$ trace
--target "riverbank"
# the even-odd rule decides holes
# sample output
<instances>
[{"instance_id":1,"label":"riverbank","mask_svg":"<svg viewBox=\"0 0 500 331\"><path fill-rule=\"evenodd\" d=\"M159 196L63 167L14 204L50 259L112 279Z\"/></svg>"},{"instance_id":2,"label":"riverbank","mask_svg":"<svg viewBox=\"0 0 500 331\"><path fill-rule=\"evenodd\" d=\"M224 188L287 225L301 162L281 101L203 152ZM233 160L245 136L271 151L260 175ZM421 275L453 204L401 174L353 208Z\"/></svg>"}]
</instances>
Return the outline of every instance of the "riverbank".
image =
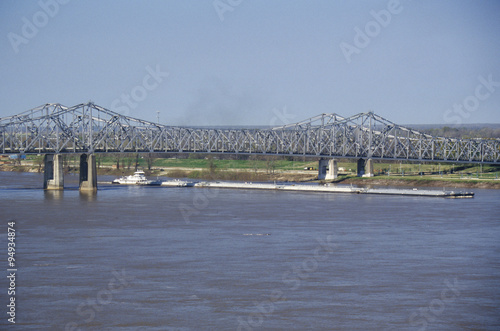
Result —
<instances>
[{"instance_id":1,"label":"riverbank","mask_svg":"<svg viewBox=\"0 0 500 331\"><path fill-rule=\"evenodd\" d=\"M385 186L408 187L463 188L500 189L500 179L494 179L468 178L452 177L454 175L432 176L399 176L395 175L391 176L359 177L349 174L340 175L337 180L321 181L317 180L317 171L283 170L271 172L260 169L255 170L241 169L229 169L213 170L201 168L190 169L188 168L174 167L176 168L155 168L151 170L145 170L147 177L160 177L183 178L207 180L247 181L258 182L274 181L287 182L299 182L338 183L355 185L360 186ZM29 165L0 165L0 171L31 172L43 172L42 168ZM109 167L102 167L97 170L99 175L121 176L133 174L134 169L116 169ZM78 168L68 168L65 173L78 172Z\"/></svg>"}]
</instances>

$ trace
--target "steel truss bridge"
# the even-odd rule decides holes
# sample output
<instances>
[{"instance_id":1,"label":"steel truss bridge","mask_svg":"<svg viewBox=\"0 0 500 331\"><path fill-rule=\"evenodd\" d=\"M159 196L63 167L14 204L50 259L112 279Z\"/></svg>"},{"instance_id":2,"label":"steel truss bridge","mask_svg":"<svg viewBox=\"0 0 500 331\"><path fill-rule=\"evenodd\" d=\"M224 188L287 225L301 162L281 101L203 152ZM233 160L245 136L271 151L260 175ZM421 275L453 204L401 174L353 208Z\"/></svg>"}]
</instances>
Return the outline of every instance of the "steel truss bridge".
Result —
<instances>
[{"instance_id":1,"label":"steel truss bridge","mask_svg":"<svg viewBox=\"0 0 500 331\"><path fill-rule=\"evenodd\" d=\"M69 107L58 104L46 104L14 116L0 118L0 153L6 154L13 153L59 154L70 153L161 152L255 154L320 157L331 158L346 158L415 161L496 164L500 163L500 139L457 139L432 136L391 122L371 112L345 117L335 114L322 114L297 123L277 127L248 129L168 126L122 115L90 102Z\"/></svg>"}]
</instances>

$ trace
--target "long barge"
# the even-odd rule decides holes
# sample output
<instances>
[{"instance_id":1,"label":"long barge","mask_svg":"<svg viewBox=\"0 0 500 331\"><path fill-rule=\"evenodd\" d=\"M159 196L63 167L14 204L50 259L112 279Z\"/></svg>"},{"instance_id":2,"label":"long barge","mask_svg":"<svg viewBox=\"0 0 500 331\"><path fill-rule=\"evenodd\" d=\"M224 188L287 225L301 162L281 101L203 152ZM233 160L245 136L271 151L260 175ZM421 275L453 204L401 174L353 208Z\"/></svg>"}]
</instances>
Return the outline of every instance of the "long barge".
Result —
<instances>
[{"instance_id":1,"label":"long barge","mask_svg":"<svg viewBox=\"0 0 500 331\"><path fill-rule=\"evenodd\" d=\"M472 192L453 191L420 189L415 188L411 189L372 188L364 188L343 186L325 185L284 184L266 183L251 183L247 182L243 183L231 182L210 182L205 181L194 184L194 187L216 188L239 189L249 189L272 190L291 191L314 192L345 193L368 194L396 195L405 196L443 197L446 198L474 198L474 193Z\"/></svg>"}]
</instances>

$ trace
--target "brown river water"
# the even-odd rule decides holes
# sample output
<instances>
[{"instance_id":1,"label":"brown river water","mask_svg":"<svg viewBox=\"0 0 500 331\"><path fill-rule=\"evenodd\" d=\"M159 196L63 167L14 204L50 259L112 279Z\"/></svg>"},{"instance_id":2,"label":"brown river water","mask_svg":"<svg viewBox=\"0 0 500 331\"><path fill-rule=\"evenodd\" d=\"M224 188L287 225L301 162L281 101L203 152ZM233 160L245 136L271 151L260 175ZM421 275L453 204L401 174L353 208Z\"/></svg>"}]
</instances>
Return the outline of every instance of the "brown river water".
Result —
<instances>
[{"instance_id":1,"label":"brown river water","mask_svg":"<svg viewBox=\"0 0 500 331\"><path fill-rule=\"evenodd\" d=\"M44 192L41 174L0 172L0 227L4 233L0 238L3 272L0 288L1 311L0 329L39 330L436 330L500 330L500 190L474 190L474 199L449 199L439 198L192 188L173 188L100 185L97 194L81 194L77 189L76 177L66 176L66 191ZM8 222L15 222L15 296L7 293L12 284L8 264ZM15 297L15 325L11 324L8 303Z\"/></svg>"}]
</instances>

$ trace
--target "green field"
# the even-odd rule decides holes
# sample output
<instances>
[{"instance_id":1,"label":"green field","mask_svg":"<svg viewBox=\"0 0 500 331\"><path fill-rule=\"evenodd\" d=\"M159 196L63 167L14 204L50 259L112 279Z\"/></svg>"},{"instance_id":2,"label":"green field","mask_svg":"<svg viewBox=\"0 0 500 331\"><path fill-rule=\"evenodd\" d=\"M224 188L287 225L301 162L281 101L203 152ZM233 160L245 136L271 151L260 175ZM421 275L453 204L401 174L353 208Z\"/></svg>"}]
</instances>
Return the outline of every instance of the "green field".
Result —
<instances>
[{"instance_id":1,"label":"green field","mask_svg":"<svg viewBox=\"0 0 500 331\"><path fill-rule=\"evenodd\" d=\"M141 155L137 158L136 154L130 154L126 156L104 155L97 155L98 167L110 168L120 164L120 169L127 170L134 170L136 161L138 161L138 167L143 169L174 168L197 169L217 171L224 170L236 170L278 172L293 171L300 171L307 167L317 169L319 163L315 160L297 161L298 160L277 159L270 157L259 157L264 159L233 160L229 159L218 159L218 156L202 158L198 155L192 155L188 158L149 158L145 155ZM427 177L463 179L467 178L476 179L491 179L500 178L500 166L468 164L432 163L422 164L406 162L382 163L374 161L374 174L380 178L386 177L391 178L395 176L405 177L414 176L418 178ZM356 174L356 162L338 162L339 173ZM67 155L64 159L65 166L74 168L78 167L78 156ZM25 162L40 166L43 162L43 156L29 156Z\"/></svg>"},{"instance_id":2,"label":"green field","mask_svg":"<svg viewBox=\"0 0 500 331\"><path fill-rule=\"evenodd\" d=\"M477 165L430 164L399 163L374 163L374 171L376 175L402 176L423 174L428 175L445 175L460 178L465 176L497 178L500 177L500 167L485 165L481 166ZM208 169L212 163L218 169L228 169L265 170L273 167L275 171L302 170L306 167L318 168L318 161L299 161L277 160L272 161L258 160L234 160L180 159L158 159L153 162L153 167L158 167L167 168L171 167ZM356 173L356 163L352 162L339 162L337 167L345 169L341 172L352 173ZM140 162L140 166L144 166L146 162Z\"/></svg>"}]
</instances>

